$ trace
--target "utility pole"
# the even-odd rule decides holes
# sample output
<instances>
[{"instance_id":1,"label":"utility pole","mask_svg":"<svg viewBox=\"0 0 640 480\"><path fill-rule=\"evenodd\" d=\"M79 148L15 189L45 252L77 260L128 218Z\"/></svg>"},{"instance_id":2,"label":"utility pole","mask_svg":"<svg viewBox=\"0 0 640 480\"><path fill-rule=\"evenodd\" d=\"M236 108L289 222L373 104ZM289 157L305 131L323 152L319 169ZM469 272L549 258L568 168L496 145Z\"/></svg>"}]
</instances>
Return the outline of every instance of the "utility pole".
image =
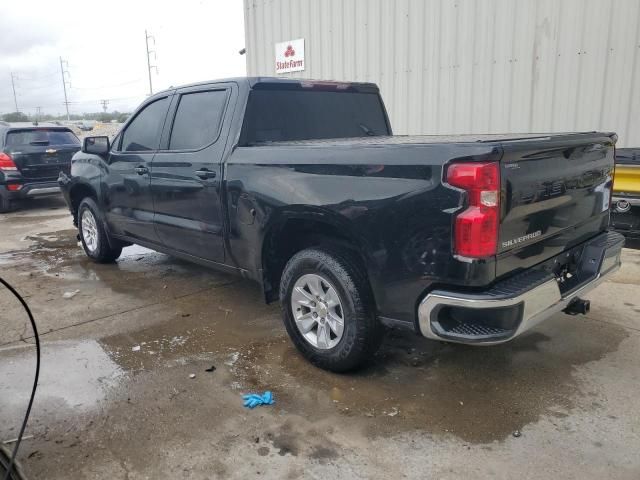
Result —
<instances>
[{"instance_id":1,"label":"utility pole","mask_svg":"<svg viewBox=\"0 0 640 480\"><path fill-rule=\"evenodd\" d=\"M103 109L103 112L106 113L107 111L107 107L109 103L109 101L108 99L104 99L100 101L102 105Z\"/></svg>"},{"instance_id":2,"label":"utility pole","mask_svg":"<svg viewBox=\"0 0 640 480\"><path fill-rule=\"evenodd\" d=\"M145 30L146 53L147 55L148 74L149 84L149 95L153 94L152 84L151 69L154 68L156 69L156 75L158 71L157 66L151 65L150 60L150 56L152 52L154 55L154 59L156 59L155 50L149 50L149 39L152 39L155 47L155 37L148 34L147 30Z\"/></svg>"},{"instance_id":3,"label":"utility pole","mask_svg":"<svg viewBox=\"0 0 640 480\"><path fill-rule=\"evenodd\" d=\"M38 122L38 121L41 115L42 107L38 106L36 108L36 114L35 123L37 126Z\"/></svg>"},{"instance_id":4,"label":"utility pole","mask_svg":"<svg viewBox=\"0 0 640 480\"><path fill-rule=\"evenodd\" d=\"M64 95L64 105L65 103L67 121L71 120L70 119L69 110L68 105L69 107L68 97L67 99L66 83L65 72L68 76L69 72L68 71L64 69L63 63L66 63L68 68L68 63L63 61L62 57L60 57L60 63Z\"/></svg>"},{"instance_id":5,"label":"utility pole","mask_svg":"<svg viewBox=\"0 0 640 480\"><path fill-rule=\"evenodd\" d=\"M13 93L14 98L15 110L17 112L19 112L16 93L15 87L15 83L14 74L15 73L11 72L11 78Z\"/></svg>"}]
</instances>

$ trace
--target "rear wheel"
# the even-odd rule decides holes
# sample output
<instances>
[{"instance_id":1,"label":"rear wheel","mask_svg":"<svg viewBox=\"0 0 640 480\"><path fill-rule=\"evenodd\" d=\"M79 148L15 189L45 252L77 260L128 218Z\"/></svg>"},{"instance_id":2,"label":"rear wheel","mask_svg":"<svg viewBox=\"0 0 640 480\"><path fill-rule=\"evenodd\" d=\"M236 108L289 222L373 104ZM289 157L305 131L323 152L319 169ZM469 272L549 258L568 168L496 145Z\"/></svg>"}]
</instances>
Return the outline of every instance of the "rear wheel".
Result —
<instances>
[{"instance_id":1,"label":"rear wheel","mask_svg":"<svg viewBox=\"0 0 640 480\"><path fill-rule=\"evenodd\" d=\"M376 318L373 299L365 273L353 256L347 250L311 248L302 251L293 256L285 266L280 287L280 295L283 318L288 334L299 351L310 361L321 368L337 372L355 369L370 359L379 346L382 339L383 329Z\"/></svg>"},{"instance_id":2,"label":"rear wheel","mask_svg":"<svg viewBox=\"0 0 640 480\"><path fill-rule=\"evenodd\" d=\"M92 198L87 197L82 200L78 209L78 227L83 248L87 256L98 263L109 263L115 261L120 255L122 251L122 246L113 246L106 232L101 214L95 202Z\"/></svg>"}]
</instances>

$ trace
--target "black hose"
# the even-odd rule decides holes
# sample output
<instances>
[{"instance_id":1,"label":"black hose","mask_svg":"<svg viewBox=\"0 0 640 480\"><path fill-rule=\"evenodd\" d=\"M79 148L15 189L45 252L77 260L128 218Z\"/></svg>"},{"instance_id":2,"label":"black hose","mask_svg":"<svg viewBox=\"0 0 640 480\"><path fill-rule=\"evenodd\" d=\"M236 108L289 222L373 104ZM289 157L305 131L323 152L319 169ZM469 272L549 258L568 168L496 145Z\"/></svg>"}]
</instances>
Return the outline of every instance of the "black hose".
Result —
<instances>
[{"instance_id":1,"label":"black hose","mask_svg":"<svg viewBox=\"0 0 640 480\"><path fill-rule=\"evenodd\" d=\"M41 357L39 336L34 318L30 309L26 302L20 294L7 282L0 276L0 281L19 301L27 312L33 330L36 349L36 367L34 381L30 398L23 422L20 429L4 478L4 480L8 480L11 478L16 456L22 440L34 400L39 377L40 365L40 355Z\"/></svg>"}]
</instances>

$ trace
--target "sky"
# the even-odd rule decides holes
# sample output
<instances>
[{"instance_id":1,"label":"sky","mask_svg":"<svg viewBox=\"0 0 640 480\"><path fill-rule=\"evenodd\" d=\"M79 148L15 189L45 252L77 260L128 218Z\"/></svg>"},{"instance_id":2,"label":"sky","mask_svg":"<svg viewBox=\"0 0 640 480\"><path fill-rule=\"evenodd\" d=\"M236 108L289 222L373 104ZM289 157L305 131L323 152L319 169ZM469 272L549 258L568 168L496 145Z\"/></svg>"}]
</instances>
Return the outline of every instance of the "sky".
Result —
<instances>
[{"instance_id":1,"label":"sky","mask_svg":"<svg viewBox=\"0 0 640 480\"><path fill-rule=\"evenodd\" d=\"M108 111L131 112L149 93L149 86L145 40L145 29L154 37L150 40L151 62L158 70L152 69L153 92L187 83L246 74L245 56L238 53L244 46L243 0L183 0L177 2L162 0L106 0L102 2L29 0L3 2L0 18L0 114L15 111L11 80L13 72L19 110L33 115L39 105L44 113L59 114L65 113L60 57L65 61L64 67L67 72L67 91L70 114L102 111L101 99L109 100Z\"/></svg>"}]
</instances>

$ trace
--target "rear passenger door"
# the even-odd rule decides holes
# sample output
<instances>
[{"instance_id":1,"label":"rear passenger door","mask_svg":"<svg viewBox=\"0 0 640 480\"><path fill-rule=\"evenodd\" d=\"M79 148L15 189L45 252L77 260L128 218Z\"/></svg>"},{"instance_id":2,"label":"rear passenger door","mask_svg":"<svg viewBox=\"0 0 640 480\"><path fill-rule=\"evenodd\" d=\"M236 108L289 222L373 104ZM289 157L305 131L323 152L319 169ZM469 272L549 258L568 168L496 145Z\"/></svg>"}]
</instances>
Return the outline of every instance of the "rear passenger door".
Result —
<instances>
[{"instance_id":1,"label":"rear passenger door","mask_svg":"<svg viewBox=\"0 0 640 480\"><path fill-rule=\"evenodd\" d=\"M233 106L237 97L237 87L233 84L213 84L177 90L174 99L160 150L153 159L151 171L151 187L155 212L154 220L159 239L166 247L204 259L220 263L225 261L223 215L221 201L222 162L232 118Z\"/></svg>"}]
</instances>

